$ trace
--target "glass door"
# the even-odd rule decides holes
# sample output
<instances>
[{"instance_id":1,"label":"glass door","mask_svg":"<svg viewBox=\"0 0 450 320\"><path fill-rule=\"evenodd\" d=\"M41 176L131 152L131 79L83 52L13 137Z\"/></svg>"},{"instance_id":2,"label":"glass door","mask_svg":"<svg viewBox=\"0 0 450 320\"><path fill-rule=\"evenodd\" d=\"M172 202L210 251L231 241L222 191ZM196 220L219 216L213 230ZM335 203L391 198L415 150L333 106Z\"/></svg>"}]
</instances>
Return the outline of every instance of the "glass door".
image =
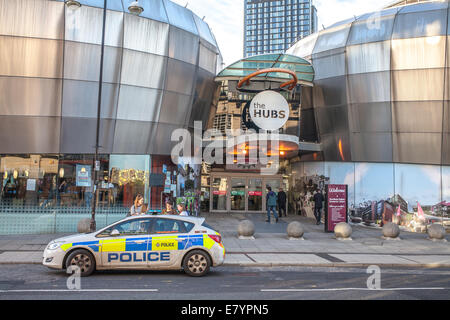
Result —
<instances>
[{"instance_id":1,"label":"glass door","mask_svg":"<svg viewBox=\"0 0 450 320\"><path fill-rule=\"evenodd\" d=\"M227 178L214 178L211 186L212 196L211 209L214 211L226 211L227 209L227 188L228 186L227 182Z\"/></svg>"},{"instance_id":2,"label":"glass door","mask_svg":"<svg viewBox=\"0 0 450 320\"><path fill-rule=\"evenodd\" d=\"M263 210L262 201L263 192L262 187L262 179L250 178L249 177L248 184L248 211L261 211Z\"/></svg>"},{"instance_id":3,"label":"glass door","mask_svg":"<svg viewBox=\"0 0 450 320\"><path fill-rule=\"evenodd\" d=\"M231 190L230 195L231 207L231 211L245 211L245 195L246 183L246 179L238 178L232 178L231 181Z\"/></svg>"}]
</instances>

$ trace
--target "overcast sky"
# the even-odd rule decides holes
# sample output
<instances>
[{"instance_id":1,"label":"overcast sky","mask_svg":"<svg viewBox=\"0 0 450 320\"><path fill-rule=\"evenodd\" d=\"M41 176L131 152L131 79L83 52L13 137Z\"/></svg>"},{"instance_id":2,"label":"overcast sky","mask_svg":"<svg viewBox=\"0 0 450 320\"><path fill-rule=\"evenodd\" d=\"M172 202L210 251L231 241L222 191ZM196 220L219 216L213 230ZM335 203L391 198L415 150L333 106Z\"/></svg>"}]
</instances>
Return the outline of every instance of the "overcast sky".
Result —
<instances>
[{"instance_id":1,"label":"overcast sky","mask_svg":"<svg viewBox=\"0 0 450 320\"><path fill-rule=\"evenodd\" d=\"M243 28L244 0L171 0L183 6L188 2L188 7L202 19L205 15L205 20L211 28L217 40L224 59L225 64L228 65L242 58L243 56ZM357 15L377 10L388 4L393 2L393 0L313 0L318 10L319 24L319 30L322 29L322 24L326 27L334 23L351 17Z\"/></svg>"}]
</instances>

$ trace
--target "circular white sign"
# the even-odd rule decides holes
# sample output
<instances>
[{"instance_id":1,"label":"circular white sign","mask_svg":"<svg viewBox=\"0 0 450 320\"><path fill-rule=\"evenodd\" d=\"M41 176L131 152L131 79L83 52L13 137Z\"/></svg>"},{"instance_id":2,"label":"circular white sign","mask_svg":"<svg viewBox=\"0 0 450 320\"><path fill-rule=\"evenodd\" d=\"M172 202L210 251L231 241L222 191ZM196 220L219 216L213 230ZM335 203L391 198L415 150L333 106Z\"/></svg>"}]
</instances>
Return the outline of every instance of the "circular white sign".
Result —
<instances>
[{"instance_id":1,"label":"circular white sign","mask_svg":"<svg viewBox=\"0 0 450 320\"><path fill-rule=\"evenodd\" d=\"M290 114L290 110L289 105L285 98L278 92L268 90L257 94L251 102L249 110L250 117L255 124L260 128L269 131L277 130L284 126L288 119Z\"/></svg>"}]
</instances>

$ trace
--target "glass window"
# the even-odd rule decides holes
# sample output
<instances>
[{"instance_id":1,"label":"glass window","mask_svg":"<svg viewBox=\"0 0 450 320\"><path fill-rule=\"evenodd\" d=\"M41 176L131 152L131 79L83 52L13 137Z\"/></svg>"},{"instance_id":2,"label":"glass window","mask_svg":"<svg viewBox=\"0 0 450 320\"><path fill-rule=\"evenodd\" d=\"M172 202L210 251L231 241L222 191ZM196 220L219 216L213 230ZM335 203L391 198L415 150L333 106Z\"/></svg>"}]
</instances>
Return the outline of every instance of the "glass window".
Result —
<instances>
[{"instance_id":1,"label":"glass window","mask_svg":"<svg viewBox=\"0 0 450 320\"><path fill-rule=\"evenodd\" d=\"M213 179L212 190L213 201L212 206L212 210L227 210L226 199L227 201L227 178L215 178Z\"/></svg>"},{"instance_id":2,"label":"glass window","mask_svg":"<svg viewBox=\"0 0 450 320\"><path fill-rule=\"evenodd\" d=\"M231 210L240 211L244 211L245 209L245 196L246 180L244 179L231 179Z\"/></svg>"},{"instance_id":3,"label":"glass window","mask_svg":"<svg viewBox=\"0 0 450 320\"><path fill-rule=\"evenodd\" d=\"M152 234L168 234L181 233L185 233L189 232L187 226L186 227L185 222L177 220L160 218L154 221L152 228ZM192 227L188 225L190 231L191 229L192 231L193 225Z\"/></svg>"},{"instance_id":4,"label":"glass window","mask_svg":"<svg viewBox=\"0 0 450 320\"><path fill-rule=\"evenodd\" d=\"M151 223L151 219L147 218L148 219L138 219L132 220L117 224L107 229L97 236L104 237L110 236L113 230L117 230L122 236L145 235L149 233Z\"/></svg>"},{"instance_id":5,"label":"glass window","mask_svg":"<svg viewBox=\"0 0 450 320\"><path fill-rule=\"evenodd\" d=\"M248 192L248 211L261 211L262 209L262 180L260 179L249 179Z\"/></svg>"}]
</instances>

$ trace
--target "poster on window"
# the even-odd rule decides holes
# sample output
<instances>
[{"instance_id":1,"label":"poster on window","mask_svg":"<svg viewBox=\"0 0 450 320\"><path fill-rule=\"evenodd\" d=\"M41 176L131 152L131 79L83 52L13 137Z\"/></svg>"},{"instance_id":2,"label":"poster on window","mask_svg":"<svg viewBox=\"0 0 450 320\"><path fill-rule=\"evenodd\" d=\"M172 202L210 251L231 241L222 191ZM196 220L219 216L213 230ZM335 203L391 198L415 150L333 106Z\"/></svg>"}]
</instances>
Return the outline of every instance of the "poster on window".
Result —
<instances>
[{"instance_id":1,"label":"poster on window","mask_svg":"<svg viewBox=\"0 0 450 320\"><path fill-rule=\"evenodd\" d=\"M347 214L348 210L348 185L330 185L332 184L326 186L326 202L325 211L325 232L334 232L334 229L337 224L343 222L348 222L348 218Z\"/></svg>"},{"instance_id":2,"label":"poster on window","mask_svg":"<svg viewBox=\"0 0 450 320\"><path fill-rule=\"evenodd\" d=\"M89 166L77 164L76 167L76 186L79 187L91 187L91 167Z\"/></svg>"}]
</instances>

